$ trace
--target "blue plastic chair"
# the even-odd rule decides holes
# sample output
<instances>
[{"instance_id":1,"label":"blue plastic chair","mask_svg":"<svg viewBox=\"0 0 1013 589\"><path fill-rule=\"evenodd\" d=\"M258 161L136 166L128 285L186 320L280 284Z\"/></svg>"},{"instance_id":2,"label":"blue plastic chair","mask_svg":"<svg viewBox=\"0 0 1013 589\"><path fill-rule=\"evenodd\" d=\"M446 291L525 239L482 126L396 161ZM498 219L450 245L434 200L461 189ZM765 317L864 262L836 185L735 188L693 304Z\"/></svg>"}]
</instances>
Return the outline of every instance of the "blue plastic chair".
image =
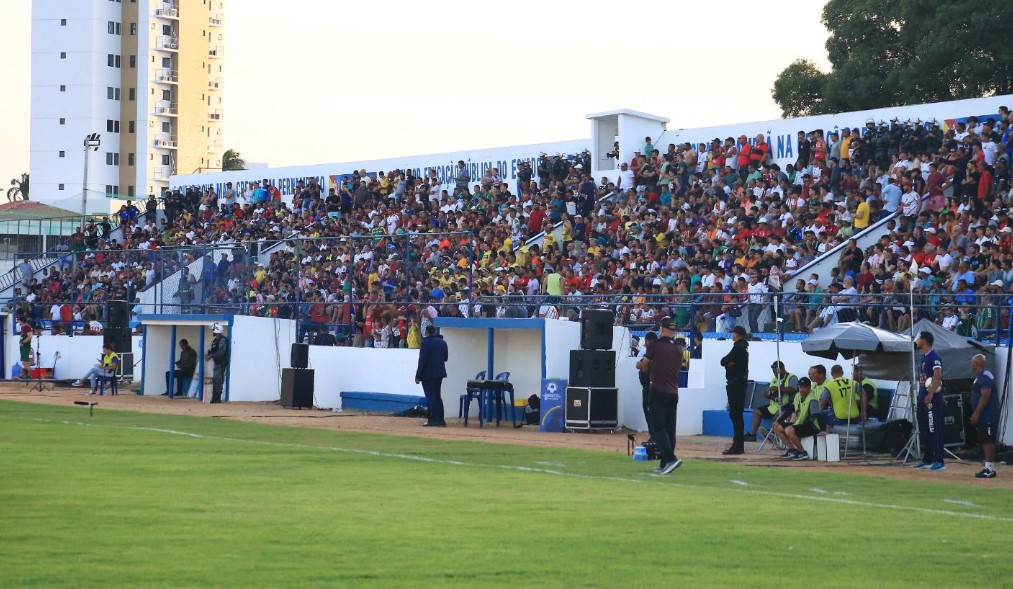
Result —
<instances>
[{"instance_id":1,"label":"blue plastic chair","mask_svg":"<svg viewBox=\"0 0 1013 589\"><path fill-rule=\"evenodd\" d=\"M110 376L101 376L97 377L97 383L99 386L99 391L101 396L105 396L105 388L107 383L110 385L110 395L114 396L118 395L118 386L117 382L118 378L115 373Z\"/></svg>"},{"instance_id":2,"label":"blue plastic chair","mask_svg":"<svg viewBox=\"0 0 1013 589\"><path fill-rule=\"evenodd\" d=\"M468 414L470 407L471 399L479 397L481 392L480 389L470 389L466 389L466 393L459 396L459 418L464 417L464 425L467 426ZM475 375L475 380L485 380L486 376L486 371L481 371ZM481 417L481 404L480 406L480 419Z\"/></svg>"}]
</instances>

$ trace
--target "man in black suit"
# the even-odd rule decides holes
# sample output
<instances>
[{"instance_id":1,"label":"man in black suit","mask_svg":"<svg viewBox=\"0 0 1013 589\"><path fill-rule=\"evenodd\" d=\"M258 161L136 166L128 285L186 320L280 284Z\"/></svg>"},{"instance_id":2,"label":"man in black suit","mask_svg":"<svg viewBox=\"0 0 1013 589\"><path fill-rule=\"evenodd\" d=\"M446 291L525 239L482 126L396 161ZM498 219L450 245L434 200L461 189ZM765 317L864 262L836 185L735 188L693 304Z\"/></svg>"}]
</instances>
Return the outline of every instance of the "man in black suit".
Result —
<instances>
[{"instance_id":1,"label":"man in black suit","mask_svg":"<svg viewBox=\"0 0 1013 589\"><path fill-rule=\"evenodd\" d=\"M445 364L449 357L447 345L442 336L436 333L436 327L430 324L426 328L425 336L421 344L415 382L422 385L429 409L429 419L425 427L446 427L444 408L441 394L442 382L447 375Z\"/></svg>"}]
</instances>

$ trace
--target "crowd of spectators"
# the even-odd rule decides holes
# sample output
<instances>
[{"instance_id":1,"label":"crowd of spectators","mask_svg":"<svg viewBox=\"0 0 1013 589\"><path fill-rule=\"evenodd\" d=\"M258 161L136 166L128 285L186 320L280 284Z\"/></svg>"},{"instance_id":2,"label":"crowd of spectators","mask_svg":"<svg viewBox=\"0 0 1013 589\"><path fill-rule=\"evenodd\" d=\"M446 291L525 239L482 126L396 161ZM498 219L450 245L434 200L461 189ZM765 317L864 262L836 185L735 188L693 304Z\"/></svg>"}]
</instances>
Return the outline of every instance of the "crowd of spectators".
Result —
<instances>
[{"instance_id":1,"label":"crowd of spectators","mask_svg":"<svg viewBox=\"0 0 1013 589\"><path fill-rule=\"evenodd\" d=\"M738 322L755 332L773 330L772 301L778 299L787 331L807 332L849 318L897 330L924 316L967 335L1006 327L1013 274L1013 227L1008 216L1012 117L1007 109L942 131L939 121L864 121L864 129L798 132L798 161L782 170L773 160L765 136L715 139L708 144L655 146L648 137L631 161L621 161L615 180L592 178L590 154L542 155L533 167L522 165L513 186L493 167L474 179L462 160L454 177L442 183L435 172L416 178L410 171L354 172L325 194L314 180L296 185L290 206L266 179L238 192L229 184L221 194L193 189L170 193L164 200L165 219L156 225L158 201L150 199L139 208L129 203L113 219L90 224L58 247L63 261L43 278L28 277L8 306L34 319L62 318L102 321L101 301L135 297L186 266L192 271L162 296L184 307L300 319L300 331L318 343L414 347L426 325L439 315L574 318L585 305L614 308L618 323L651 328L670 315L684 331L728 331ZM826 276L798 275L802 267L840 246L837 266ZM849 238L887 217L888 234L864 251ZM528 240L560 223L560 239L548 230L539 246ZM122 237L113 238L113 221L123 229ZM260 252L283 240L270 256Z\"/></svg>"}]
</instances>

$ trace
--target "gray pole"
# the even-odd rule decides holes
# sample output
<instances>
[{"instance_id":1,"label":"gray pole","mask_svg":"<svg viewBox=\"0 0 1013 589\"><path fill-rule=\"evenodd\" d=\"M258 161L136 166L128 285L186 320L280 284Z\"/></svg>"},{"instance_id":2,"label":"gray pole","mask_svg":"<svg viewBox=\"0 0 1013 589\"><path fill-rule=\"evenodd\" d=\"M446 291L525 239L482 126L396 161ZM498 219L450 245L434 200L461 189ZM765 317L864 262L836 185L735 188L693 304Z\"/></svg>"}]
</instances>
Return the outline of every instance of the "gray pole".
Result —
<instances>
[{"instance_id":1,"label":"gray pole","mask_svg":"<svg viewBox=\"0 0 1013 589\"><path fill-rule=\"evenodd\" d=\"M88 136L86 137L84 143L84 171L83 176L82 199L81 222L81 231L84 235L86 224L86 205L87 201L88 179L89 149L90 149Z\"/></svg>"}]
</instances>

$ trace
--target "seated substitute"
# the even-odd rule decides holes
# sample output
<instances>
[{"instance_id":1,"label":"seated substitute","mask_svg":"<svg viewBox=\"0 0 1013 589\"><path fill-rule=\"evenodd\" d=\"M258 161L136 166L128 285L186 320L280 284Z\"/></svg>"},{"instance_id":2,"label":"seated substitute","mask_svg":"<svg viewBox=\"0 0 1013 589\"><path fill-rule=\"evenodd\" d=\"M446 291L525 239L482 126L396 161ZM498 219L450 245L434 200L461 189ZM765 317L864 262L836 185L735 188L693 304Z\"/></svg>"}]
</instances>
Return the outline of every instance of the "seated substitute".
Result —
<instances>
[{"instance_id":1,"label":"seated substitute","mask_svg":"<svg viewBox=\"0 0 1013 589\"><path fill-rule=\"evenodd\" d=\"M820 404L815 395L811 394L811 382L809 378L805 377L798 380L798 390L792 408L792 414L786 418L777 422L780 426L777 430L779 437L788 449L781 457L793 460L806 460L811 459L801 443L801 438L817 435L820 431L818 415Z\"/></svg>"},{"instance_id":2,"label":"seated substitute","mask_svg":"<svg viewBox=\"0 0 1013 589\"><path fill-rule=\"evenodd\" d=\"M798 378L793 374L787 373L784 363L776 360L771 366L774 373L765 396L770 402L766 405L754 409L752 427L745 435L746 440L754 440L757 432L765 436L767 431L759 427L763 418L780 418L785 410L790 412L794 396L798 390Z\"/></svg>"},{"instance_id":3,"label":"seated substitute","mask_svg":"<svg viewBox=\"0 0 1013 589\"><path fill-rule=\"evenodd\" d=\"M831 379L824 381L824 390L819 400L823 414L823 423L825 430L829 432L833 425L846 425L851 421L855 421L859 419L863 422L867 419L867 399L865 389L856 385L855 381L844 377L843 369L839 364L831 367Z\"/></svg>"},{"instance_id":4,"label":"seated substitute","mask_svg":"<svg viewBox=\"0 0 1013 589\"><path fill-rule=\"evenodd\" d=\"M95 364L83 377L72 383L72 386L78 387L83 386L85 379L90 380L91 390L87 395L94 395L98 394L97 378L102 377L114 377L119 364L119 356L114 352L111 344L107 343L103 345L103 353L99 363Z\"/></svg>"}]
</instances>

